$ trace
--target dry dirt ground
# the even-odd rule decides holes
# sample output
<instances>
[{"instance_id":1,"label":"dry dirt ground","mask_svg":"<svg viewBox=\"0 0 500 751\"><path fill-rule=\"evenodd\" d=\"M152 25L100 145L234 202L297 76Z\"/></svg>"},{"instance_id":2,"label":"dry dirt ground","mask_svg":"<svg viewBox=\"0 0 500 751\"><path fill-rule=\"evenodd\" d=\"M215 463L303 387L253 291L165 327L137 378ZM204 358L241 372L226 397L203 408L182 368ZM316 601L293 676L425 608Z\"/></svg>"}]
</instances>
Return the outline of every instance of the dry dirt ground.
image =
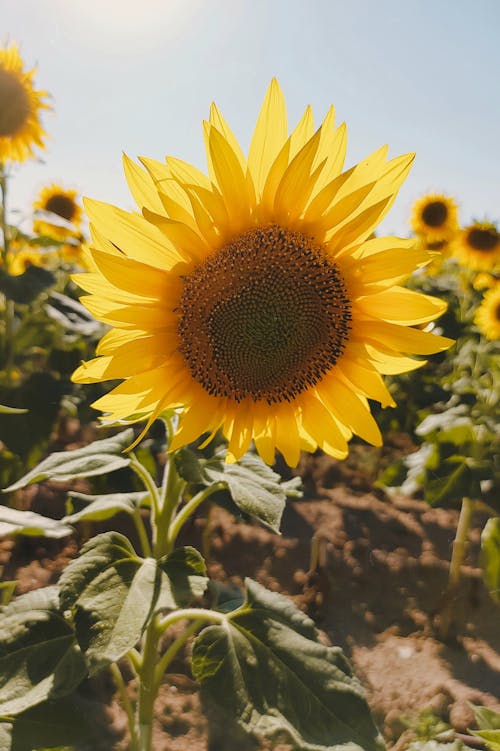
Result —
<instances>
[{"instance_id":1,"label":"dry dirt ground","mask_svg":"<svg viewBox=\"0 0 500 751\"><path fill-rule=\"evenodd\" d=\"M473 722L469 701L500 711L500 609L494 606L483 584L477 563L480 533L486 517L475 514L461 588L454 604L455 622L446 644L439 640L436 632L458 514L457 510L432 509L422 500L400 497L390 498L372 486L382 454L361 445L353 447L350 459L342 464L322 455L304 458L298 469L305 482L305 499L288 503L279 537L257 524L242 524L218 507L207 509L193 521L184 541L203 548L211 577L227 585L241 586L246 575L272 589L288 595L309 614L331 642L343 647L365 689L370 708L389 746L404 747L407 724L426 707L461 733ZM175 662L158 698L154 751L207 751L240 751L240 743L209 740L211 732L200 706L196 685L190 677L188 654ZM47 541L40 538L0 542L0 562L4 579L18 578L17 594L55 582L68 561L77 554L78 540ZM86 749L124 751L128 746L124 716L114 698L110 679L104 675L81 689L89 712L95 716L96 737ZM22 504L56 517L65 496L62 487L48 484L30 489ZM282 744L274 747L282 751L289 747Z\"/></svg>"}]
</instances>

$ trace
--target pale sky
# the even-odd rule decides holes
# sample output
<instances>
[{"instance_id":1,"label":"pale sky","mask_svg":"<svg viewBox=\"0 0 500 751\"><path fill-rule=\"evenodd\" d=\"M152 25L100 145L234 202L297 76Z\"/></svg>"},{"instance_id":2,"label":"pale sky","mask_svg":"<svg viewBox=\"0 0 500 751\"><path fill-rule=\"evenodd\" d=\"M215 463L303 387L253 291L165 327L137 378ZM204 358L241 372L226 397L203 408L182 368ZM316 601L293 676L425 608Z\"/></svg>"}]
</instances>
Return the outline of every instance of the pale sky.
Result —
<instances>
[{"instance_id":1,"label":"pale sky","mask_svg":"<svg viewBox=\"0 0 500 751\"><path fill-rule=\"evenodd\" d=\"M18 42L27 67L38 66L36 86L52 93L54 111L43 116L49 139L42 161L19 165L10 188L10 205L26 213L40 188L55 181L80 193L127 208L134 208L122 173L121 152L161 159L169 153L205 168L201 122L207 116L211 100L216 101L246 151L260 106L271 77L277 76L288 102L290 124L294 124L307 104L312 105L318 124L332 102L336 107L338 122L347 121L349 140L347 167L387 142L392 156L416 150L416 164L383 226L384 231L406 234L412 202L427 191L443 192L456 197L463 225L473 218L500 220L500 0L205 0L0 0L0 42L8 38Z\"/></svg>"}]
</instances>

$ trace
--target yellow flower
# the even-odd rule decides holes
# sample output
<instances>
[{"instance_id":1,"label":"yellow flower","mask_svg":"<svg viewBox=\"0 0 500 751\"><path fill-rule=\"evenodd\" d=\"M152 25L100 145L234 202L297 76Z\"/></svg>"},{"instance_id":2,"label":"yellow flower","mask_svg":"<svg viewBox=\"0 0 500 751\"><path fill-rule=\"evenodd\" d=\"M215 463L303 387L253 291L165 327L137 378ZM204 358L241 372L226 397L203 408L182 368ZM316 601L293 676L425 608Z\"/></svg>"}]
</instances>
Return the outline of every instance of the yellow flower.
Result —
<instances>
[{"instance_id":1,"label":"yellow flower","mask_svg":"<svg viewBox=\"0 0 500 751\"><path fill-rule=\"evenodd\" d=\"M424 238L430 249L441 250L446 250L446 242L458 231L457 208L456 204L452 198L441 194L428 194L415 202L413 207L410 221L411 227L416 234Z\"/></svg>"},{"instance_id":2,"label":"yellow flower","mask_svg":"<svg viewBox=\"0 0 500 751\"><path fill-rule=\"evenodd\" d=\"M490 222L475 222L463 230L458 237L454 245L454 252L460 262L472 269L488 271L492 269L500 263L500 234L494 224Z\"/></svg>"},{"instance_id":3,"label":"yellow flower","mask_svg":"<svg viewBox=\"0 0 500 751\"><path fill-rule=\"evenodd\" d=\"M46 267L50 262L52 255L45 251L27 246L22 246L12 243L10 252L7 257L7 267L8 273L14 276L23 274L29 266L33 266Z\"/></svg>"},{"instance_id":4,"label":"yellow flower","mask_svg":"<svg viewBox=\"0 0 500 751\"><path fill-rule=\"evenodd\" d=\"M475 322L485 337L492 340L500 339L500 283L484 294L483 301L476 312L475 318Z\"/></svg>"},{"instance_id":5,"label":"yellow flower","mask_svg":"<svg viewBox=\"0 0 500 751\"><path fill-rule=\"evenodd\" d=\"M472 286L479 291L486 289L489 289L496 285L500 279L496 276L492 274L485 272L478 272L475 276L472 282Z\"/></svg>"},{"instance_id":6,"label":"yellow flower","mask_svg":"<svg viewBox=\"0 0 500 751\"><path fill-rule=\"evenodd\" d=\"M43 188L33 205L34 211L42 211L54 215L55 223L50 221L50 217L46 219L34 219L33 230L36 234L43 235L59 240L63 240L75 236L75 228L79 229L82 217L82 210L77 201L77 191L72 189L66 189L56 183ZM57 223L57 217L73 225L73 228Z\"/></svg>"},{"instance_id":7,"label":"yellow flower","mask_svg":"<svg viewBox=\"0 0 500 751\"><path fill-rule=\"evenodd\" d=\"M40 110L48 107L42 99L48 95L45 91L35 90L33 83L34 70L26 71L18 48L14 43L9 46L0 50L0 163L9 160L22 162L34 155L33 147L45 148L43 141L45 134L40 122Z\"/></svg>"},{"instance_id":8,"label":"yellow flower","mask_svg":"<svg viewBox=\"0 0 500 751\"><path fill-rule=\"evenodd\" d=\"M92 271L75 279L88 294L82 301L97 318L113 327L99 343L96 358L82 365L72 376L76 382L87 383L121 378L125 381L93 404L111 421L148 419L148 425L166 408L179 408L181 422L170 448L174 449L221 428L229 443L230 459L239 459L252 440L265 462L272 464L276 447L291 466L297 463L301 449L313 451L318 447L335 457L345 458L353 432L379 446L382 437L369 409L368 398L395 405L379 374L404 372L421 366L406 353L428 354L446 349L452 341L411 327L435 319L447 307L443 301L404 289L399 283L428 261L429 253L415 248L413 240L370 236L391 205L414 159L411 154L386 161L387 147L383 147L343 174L346 143L345 126L334 128L334 109L329 110L321 126L315 131L310 106L289 136L284 98L277 82L273 79L262 106L247 159L217 107L212 105L209 122L204 123L209 177L183 161L170 157L163 163L143 157L144 170L125 156L124 165L130 189L143 213L129 213L97 201L86 201L93 239L87 252Z\"/></svg>"}]
</instances>

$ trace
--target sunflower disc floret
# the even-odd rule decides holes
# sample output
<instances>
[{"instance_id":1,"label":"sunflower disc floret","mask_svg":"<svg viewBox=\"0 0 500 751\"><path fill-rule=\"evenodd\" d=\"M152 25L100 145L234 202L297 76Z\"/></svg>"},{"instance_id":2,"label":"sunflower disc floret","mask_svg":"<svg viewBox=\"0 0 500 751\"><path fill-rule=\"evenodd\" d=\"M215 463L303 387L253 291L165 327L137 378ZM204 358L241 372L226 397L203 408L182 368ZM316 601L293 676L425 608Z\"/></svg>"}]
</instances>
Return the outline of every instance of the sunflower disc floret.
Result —
<instances>
[{"instance_id":1,"label":"sunflower disc floret","mask_svg":"<svg viewBox=\"0 0 500 751\"><path fill-rule=\"evenodd\" d=\"M122 378L123 382L93 404L107 421L148 419L146 427L165 409L178 409L182 419L170 448L174 449L221 428L229 443L229 458L238 459L253 441L263 460L272 464L277 448L291 466L297 463L301 450L314 451L318 446L335 457L344 458L353 432L379 446L381 434L370 412L368 398L387 406L395 404L380 375L416 369L425 361L410 359L409 354L424 355L447 349L451 340L412 327L435 319L447 306L440 300L404 289L400 284L415 269L429 263L430 255L411 241L392 237L373 237L373 231L389 209L414 160L412 154L388 160L385 146L345 173L346 126L335 127L333 107L316 131L309 106L293 132L288 132L285 102L277 81L271 81L246 159L224 118L214 104L204 128L209 176L180 160L169 156L164 163L142 157L142 167L124 157L125 175L141 213L129 213L97 201L86 201L93 239L87 250L88 273L75 278L88 295L81 299L95 316L112 327L99 343L96 358L81 365L72 378L83 383Z\"/></svg>"}]
</instances>

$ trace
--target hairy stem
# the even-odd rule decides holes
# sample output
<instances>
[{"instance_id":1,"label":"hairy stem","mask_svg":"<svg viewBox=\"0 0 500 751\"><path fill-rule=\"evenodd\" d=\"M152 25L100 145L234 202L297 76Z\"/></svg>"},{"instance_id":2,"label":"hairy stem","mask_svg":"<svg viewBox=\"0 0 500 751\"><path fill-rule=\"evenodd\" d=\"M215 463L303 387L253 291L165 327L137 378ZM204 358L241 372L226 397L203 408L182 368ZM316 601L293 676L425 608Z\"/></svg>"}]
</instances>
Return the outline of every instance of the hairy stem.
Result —
<instances>
[{"instance_id":1,"label":"hairy stem","mask_svg":"<svg viewBox=\"0 0 500 751\"><path fill-rule=\"evenodd\" d=\"M453 619L453 598L459 585L461 573L461 566L464 559L467 546L467 538L475 503L471 498L463 497L462 504L456 534L453 544L452 551L447 589L445 593L445 604L441 614L439 630L441 639L446 639Z\"/></svg>"},{"instance_id":2,"label":"hairy stem","mask_svg":"<svg viewBox=\"0 0 500 751\"><path fill-rule=\"evenodd\" d=\"M226 486L224 482L218 482L195 495L189 502L187 502L175 517L170 527L168 534L169 543L172 547L182 527L187 520L198 507L205 500L211 495L219 490L223 490Z\"/></svg>"},{"instance_id":3,"label":"hairy stem","mask_svg":"<svg viewBox=\"0 0 500 751\"><path fill-rule=\"evenodd\" d=\"M138 751L152 751L152 738L154 711L154 705L157 694L157 688L155 677L155 670L158 657L158 643L162 632L158 629L156 619L152 620L146 631L143 644L143 651L142 662L139 672L139 693L137 713L138 717Z\"/></svg>"},{"instance_id":4,"label":"hairy stem","mask_svg":"<svg viewBox=\"0 0 500 751\"><path fill-rule=\"evenodd\" d=\"M136 730L134 710L131 702L123 676L119 667L116 663L112 663L109 667L117 689L119 693L123 708L126 712L131 740L131 750L136 751L138 748L138 740Z\"/></svg>"}]
</instances>

